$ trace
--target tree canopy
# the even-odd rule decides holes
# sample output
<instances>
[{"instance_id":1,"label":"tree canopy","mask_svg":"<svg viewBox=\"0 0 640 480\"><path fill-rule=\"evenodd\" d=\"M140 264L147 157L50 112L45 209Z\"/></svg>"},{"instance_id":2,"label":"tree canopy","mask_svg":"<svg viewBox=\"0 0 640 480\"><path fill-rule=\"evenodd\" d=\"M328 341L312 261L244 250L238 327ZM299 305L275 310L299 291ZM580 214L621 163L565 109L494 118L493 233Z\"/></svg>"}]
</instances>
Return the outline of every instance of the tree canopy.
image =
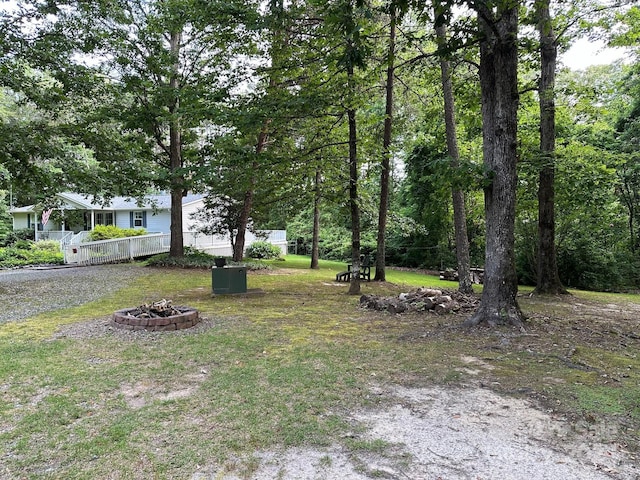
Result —
<instances>
[{"instance_id":1,"label":"tree canopy","mask_svg":"<svg viewBox=\"0 0 640 480\"><path fill-rule=\"evenodd\" d=\"M469 243L468 264L486 268L485 306L500 298L489 317L519 319L516 298L517 282L539 284L551 278L567 288L632 289L640 284L635 268L640 262L640 173L638 153L640 125L639 8L633 4L590 1L563 3L556 2L351 0L270 2L177 0L144 0L43 2L27 0L2 7L0 77L0 186L15 203L37 202L69 188L103 198L161 190L172 193L172 255L182 255L181 198L187 190L207 193L209 210L200 214L222 220L208 227L231 234L241 259L246 228L286 227L299 250L358 264L360 255L378 252L377 264L441 269L456 268L456 231L463 232ZM561 56L577 37L591 35L630 52L628 61L574 72L562 66ZM451 191L466 214L455 226ZM454 163L446 133L453 131L458 144ZM445 117L445 104L455 108L455 116ZM556 261L540 264L552 254Z\"/></svg>"}]
</instances>

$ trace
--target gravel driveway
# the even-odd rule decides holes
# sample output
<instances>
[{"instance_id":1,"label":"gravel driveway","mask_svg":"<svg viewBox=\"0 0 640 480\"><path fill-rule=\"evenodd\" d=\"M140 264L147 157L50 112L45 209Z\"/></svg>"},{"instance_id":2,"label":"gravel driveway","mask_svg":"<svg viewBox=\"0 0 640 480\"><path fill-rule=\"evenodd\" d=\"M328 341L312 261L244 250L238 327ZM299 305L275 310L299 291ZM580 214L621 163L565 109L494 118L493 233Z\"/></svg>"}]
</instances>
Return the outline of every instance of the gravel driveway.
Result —
<instances>
[{"instance_id":1,"label":"gravel driveway","mask_svg":"<svg viewBox=\"0 0 640 480\"><path fill-rule=\"evenodd\" d=\"M141 275L148 272L144 267L121 264L95 266L21 269L0 271L0 324L30 317L39 313L84 304L124 287Z\"/></svg>"}]
</instances>

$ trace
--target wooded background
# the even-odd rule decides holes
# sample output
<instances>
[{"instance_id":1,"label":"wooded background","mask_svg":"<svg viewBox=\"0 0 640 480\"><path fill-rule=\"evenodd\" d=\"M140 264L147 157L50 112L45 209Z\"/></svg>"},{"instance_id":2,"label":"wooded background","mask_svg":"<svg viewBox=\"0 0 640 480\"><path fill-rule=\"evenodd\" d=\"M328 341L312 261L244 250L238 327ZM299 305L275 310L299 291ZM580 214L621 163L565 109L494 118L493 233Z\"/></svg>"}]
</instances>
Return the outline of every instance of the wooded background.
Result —
<instances>
[{"instance_id":1,"label":"wooded background","mask_svg":"<svg viewBox=\"0 0 640 480\"><path fill-rule=\"evenodd\" d=\"M0 201L1 234L11 229L8 206L35 203L45 210L57 191L76 191L108 197L169 190L177 203L185 191L207 192L211 232L234 232L241 250L247 228L286 229L298 253L357 262L361 252L375 256L378 280L388 265L433 269L458 268L463 239L468 239L468 266L485 266L488 220L484 195L494 191L502 173L491 161L513 166L514 211L512 239L506 238L507 263L514 263L518 281L551 291L565 287L602 290L632 290L640 287L640 165L639 161L640 107L640 8L632 3L588 0L519 2L515 1L281 1L119 0L43 2L2 3L0 78ZM577 71L563 67L556 57L584 36L627 48L628 60ZM487 135L501 136L502 126L489 126L487 119L504 120L504 114L486 111L493 94L498 109L517 107L517 134L504 157L487 154ZM516 52L513 85L500 90L495 75L507 74L495 58L511 48ZM173 217L171 255L182 255L182 218Z\"/></svg>"}]
</instances>

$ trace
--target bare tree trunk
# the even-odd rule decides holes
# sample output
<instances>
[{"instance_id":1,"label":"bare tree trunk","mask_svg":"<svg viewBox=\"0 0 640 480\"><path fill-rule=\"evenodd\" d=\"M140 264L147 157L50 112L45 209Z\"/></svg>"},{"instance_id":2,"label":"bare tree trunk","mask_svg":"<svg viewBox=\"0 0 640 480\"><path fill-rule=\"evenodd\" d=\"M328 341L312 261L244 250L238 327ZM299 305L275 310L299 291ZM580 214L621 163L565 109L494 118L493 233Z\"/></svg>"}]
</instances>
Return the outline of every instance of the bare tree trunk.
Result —
<instances>
[{"instance_id":1,"label":"bare tree trunk","mask_svg":"<svg viewBox=\"0 0 640 480\"><path fill-rule=\"evenodd\" d=\"M395 67L395 54L396 24L397 20L395 8L392 4L391 11L386 82L386 103L383 140L383 154L381 166L379 210L377 240L376 263L374 281L386 281L385 265L386 247L386 230L389 202L390 160L391 153L390 148L392 136L393 108L394 75Z\"/></svg>"},{"instance_id":2,"label":"bare tree trunk","mask_svg":"<svg viewBox=\"0 0 640 480\"><path fill-rule=\"evenodd\" d=\"M360 253L361 249L360 242L360 214L358 200L358 192L357 188L358 180L357 150L356 119L356 110L351 108L348 111L349 137L349 155L350 173L349 190L352 238L352 272L349 289L349 294L360 294L360 280L359 276L360 266ZM350 74L353 75L352 69Z\"/></svg>"},{"instance_id":3,"label":"bare tree trunk","mask_svg":"<svg viewBox=\"0 0 640 480\"><path fill-rule=\"evenodd\" d=\"M249 222L252 209L256 182L256 178L255 173L259 167L255 160L252 165L252 171L250 172L249 187L244 193L243 207L238 220L236 238L233 248L233 260L238 262L243 260L246 239L246 233ZM269 120L266 120L258 136L255 151L256 156L263 152L266 147L268 136L268 132Z\"/></svg>"},{"instance_id":4,"label":"bare tree trunk","mask_svg":"<svg viewBox=\"0 0 640 480\"><path fill-rule=\"evenodd\" d=\"M483 157L487 175L484 186L486 226L485 275L481 305L473 316L464 323L468 326L485 323L491 326L510 323L521 327L524 318L517 301L518 284L515 267L514 240L517 172L517 120L518 98L517 73L518 59L517 41L518 23L518 2L511 2L494 7L495 12L484 3L478 3L478 19L482 36L480 44L480 80L482 100L483 138Z\"/></svg>"},{"instance_id":5,"label":"bare tree trunk","mask_svg":"<svg viewBox=\"0 0 640 480\"><path fill-rule=\"evenodd\" d=\"M182 201L184 193L184 179L177 173L183 165L181 143L181 126L177 113L179 106L178 90L180 86L178 76L178 59L182 35L180 31L170 33L170 51L174 59L174 65L169 83L170 89L174 97L169 109L172 116L169 129L170 183L171 204L170 245L169 256L174 257L184 256Z\"/></svg>"},{"instance_id":6,"label":"bare tree trunk","mask_svg":"<svg viewBox=\"0 0 640 480\"><path fill-rule=\"evenodd\" d=\"M181 178L177 178L173 173L171 181L171 188L170 192L171 200L170 246L169 255L172 257L180 257L184 255L183 228L182 201L184 193ZM180 131L179 126L175 125L179 120L175 120L170 127L170 167L172 172L176 172L182 165L180 138Z\"/></svg>"},{"instance_id":7,"label":"bare tree trunk","mask_svg":"<svg viewBox=\"0 0 640 480\"><path fill-rule=\"evenodd\" d=\"M538 203L538 244L537 279L536 293L545 294L568 293L559 280L555 242L555 189L554 185L555 171L555 84L557 49L554 31L549 9L549 0L536 0L535 5L538 21L538 27L540 38L541 64L541 74L539 86L540 124L540 146L541 164L539 174Z\"/></svg>"},{"instance_id":8,"label":"bare tree trunk","mask_svg":"<svg viewBox=\"0 0 640 480\"><path fill-rule=\"evenodd\" d=\"M360 213L358 200L358 177L357 144L356 111L352 106L347 109L349 137L349 164L350 168L349 185L349 194L351 218L352 242L352 271L348 293L354 295L360 293L360 280L359 276L360 266L360 254L361 250L360 239ZM354 71L353 65L349 62L347 69L347 74L350 93L353 93Z\"/></svg>"},{"instance_id":9,"label":"bare tree trunk","mask_svg":"<svg viewBox=\"0 0 640 480\"><path fill-rule=\"evenodd\" d=\"M452 199L454 215L454 224L459 283L459 291L466 294L473 293L470 268L469 244L466 223L465 199L463 191L455 186L452 189ZM459 169L459 154L455 118L455 103L452 85L450 63L442 54L440 60L443 94L447 146L452 169ZM439 48L444 48L446 44L446 27L439 24L436 28L437 39Z\"/></svg>"},{"instance_id":10,"label":"bare tree trunk","mask_svg":"<svg viewBox=\"0 0 640 480\"><path fill-rule=\"evenodd\" d=\"M312 249L310 269L319 269L319 241L320 219L321 184L322 177L320 168L317 168L315 176L314 208L313 223Z\"/></svg>"},{"instance_id":11,"label":"bare tree trunk","mask_svg":"<svg viewBox=\"0 0 640 480\"><path fill-rule=\"evenodd\" d=\"M638 244L635 232L634 220L635 218L635 209L636 201L634 197L635 196L632 188L630 188L627 182L623 181L622 191L623 191L622 197L627 207L628 211L628 226L630 237L630 249L632 253L636 252Z\"/></svg>"},{"instance_id":12,"label":"bare tree trunk","mask_svg":"<svg viewBox=\"0 0 640 480\"><path fill-rule=\"evenodd\" d=\"M246 241L246 233L250 217L250 213L253 207L255 177L250 178L250 188L245 191L243 202L243 206L238 220L236 236L235 242L233 246L233 260L237 262L243 261L244 249Z\"/></svg>"}]
</instances>

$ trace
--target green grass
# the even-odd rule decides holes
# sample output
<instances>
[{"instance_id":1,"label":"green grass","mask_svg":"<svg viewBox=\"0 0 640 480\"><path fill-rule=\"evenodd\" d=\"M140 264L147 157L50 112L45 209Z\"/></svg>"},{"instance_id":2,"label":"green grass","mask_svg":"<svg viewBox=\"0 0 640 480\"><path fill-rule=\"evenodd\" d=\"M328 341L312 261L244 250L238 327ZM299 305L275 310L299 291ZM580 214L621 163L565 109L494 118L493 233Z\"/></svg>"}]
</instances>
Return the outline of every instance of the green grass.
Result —
<instances>
[{"instance_id":1,"label":"green grass","mask_svg":"<svg viewBox=\"0 0 640 480\"><path fill-rule=\"evenodd\" d=\"M532 391L546 396L555 408L564 408L578 415L628 419L630 431L637 432L640 421L637 406L640 363L636 350L613 343L580 344L570 361L593 366L593 370L579 370L564 362L566 331L559 321L556 330L534 321L531 328L548 328L544 336L523 336L511 329L462 331L449 328L460 323L461 318L411 315L400 317L358 309L358 296L347 295L348 285L335 283L335 274L345 268L342 262L321 262L320 270L309 270L307 257L289 256L283 261L269 261L273 269L248 275L249 288L263 288L265 296L211 296L211 272L207 270L151 269L131 286L92 303L0 326L0 444L4 453L0 460L0 471L9 478L41 479L162 478L189 478L199 465L219 465L238 474L256 469L251 462L236 466L233 459L273 446L342 444L348 449L378 452L387 448L383 440L359 441L344 436L354 427L346 422L346 411L375 405L386 400L369 394L370 383L455 386L480 379L506 393ZM64 325L108 316L115 310L162 298L196 307L214 326L197 334L108 335L94 338L52 337ZM362 283L362 292L390 296L422 285L454 289L457 284L417 273L388 270L388 283ZM470 356L492 367L472 377L464 369ZM538 315L546 306L523 298L524 308ZM606 302L628 302L630 297L606 295Z\"/></svg>"}]
</instances>

